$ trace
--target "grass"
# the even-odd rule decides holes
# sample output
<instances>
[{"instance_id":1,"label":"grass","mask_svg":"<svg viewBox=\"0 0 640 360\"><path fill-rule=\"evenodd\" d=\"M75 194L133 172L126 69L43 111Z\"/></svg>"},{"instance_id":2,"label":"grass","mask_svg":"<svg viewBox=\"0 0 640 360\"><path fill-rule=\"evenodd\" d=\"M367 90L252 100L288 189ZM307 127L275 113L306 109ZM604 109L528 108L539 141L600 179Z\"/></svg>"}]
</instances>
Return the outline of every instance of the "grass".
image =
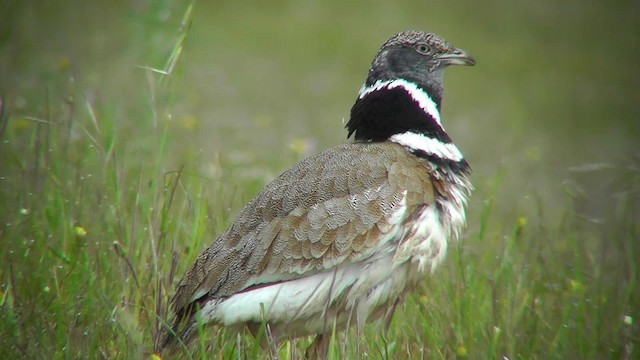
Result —
<instances>
[{"instance_id":1,"label":"grass","mask_svg":"<svg viewBox=\"0 0 640 360\"><path fill-rule=\"evenodd\" d=\"M328 49L346 53L346 63L361 71L377 41L354 45L357 51L349 52L349 40L318 36L318 52L274 54L278 36L287 32L287 23L272 21L287 3L264 9L223 6L218 16L207 5L162 1L133 10L120 3L121 10L103 9L111 30L124 28L129 40L114 40L125 49L125 56L106 55L92 47L110 32L88 30L83 34L92 39L82 56L36 56L38 47L26 30L29 19L44 19L50 8L12 7L25 23L12 23L14 32L2 28L0 39L18 39L0 48L6 53L18 48L28 55L12 55L13 63L2 63L3 114L0 120L0 358L149 358L159 331L166 323L167 301L177 280L203 248L229 225L238 209L270 179L304 155L339 142L343 135L337 121L329 131L325 119L342 117L357 87L333 90L333 85L359 82L363 71L343 80L328 75L338 67L330 56L317 60ZM548 93L531 88L522 89L537 102L529 108L514 97L512 103L496 109L470 100L475 94L491 104L485 90L466 89L454 80L450 89L460 90L459 102L469 98L469 107L447 102L451 127L461 141L477 171L473 179L477 189L469 209L469 227L462 242L452 246L445 265L425 280L397 311L388 334L371 324L362 335L335 333L330 358L637 358L639 349L640 288L638 282L640 251L640 159L637 152L620 155L616 147L635 141L632 122L627 136L598 147L610 155L605 162L587 160L572 153L587 136L560 147L550 134L564 131L540 123L539 142L529 126L542 114L570 114L564 107L553 108ZM213 328L203 330L191 358L265 358L259 343L248 334ZM482 126L468 122L470 129L462 128L466 111L484 119L488 112L514 121L508 137L518 150L506 156L504 139L490 145L479 133ZM292 102L278 97L300 83L309 68L277 65L277 59L295 56L311 64L323 64L314 80L322 80L327 87L303 102L310 93L294 94ZM232 74L220 84L209 81L225 77L216 71L197 82L198 57L209 40L204 34L212 34L219 42L215 59ZM264 24L274 27L258 34L262 42L231 45L225 29L245 30L251 39L246 23L261 29ZM321 31L326 23L302 7L292 23L301 28ZM282 358L298 358L311 340L304 338L284 344L278 351ZM581 116L590 113L568 94L575 89L564 83L559 96L568 98ZM608 134L594 118L602 115L600 108L584 124L591 133ZM525 78L527 65L518 61L526 46L515 52L513 73ZM634 118L635 114L624 96L616 99L622 117ZM395 25L418 20L405 13L388 18ZM287 39L293 49L312 35L305 32ZM262 71L271 91L252 84ZM265 54L244 64L238 60L248 53ZM383 16L389 9L372 7L370 17ZM494 90L506 94L509 88L498 79ZM210 14L220 26L203 28ZM236 24L240 13L253 21ZM332 12L330 7L317 9L320 14ZM544 85L544 72L534 77ZM309 124L299 123L308 111ZM558 76L556 70L547 70L550 78ZM213 111L202 104L212 100Z\"/></svg>"}]
</instances>

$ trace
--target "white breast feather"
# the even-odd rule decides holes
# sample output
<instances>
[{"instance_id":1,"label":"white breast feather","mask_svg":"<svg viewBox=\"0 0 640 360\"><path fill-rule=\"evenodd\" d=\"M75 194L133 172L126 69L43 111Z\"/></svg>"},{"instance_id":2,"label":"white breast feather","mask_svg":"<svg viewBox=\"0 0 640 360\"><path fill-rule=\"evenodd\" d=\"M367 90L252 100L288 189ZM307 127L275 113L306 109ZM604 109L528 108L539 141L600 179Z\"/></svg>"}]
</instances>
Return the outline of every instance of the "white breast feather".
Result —
<instances>
[{"instance_id":1,"label":"white breast feather","mask_svg":"<svg viewBox=\"0 0 640 360\"><path fill-rule=\"evenodd\" d=\"M432 204L423 209L416 220L411 223L405 233L413 235L408 238L403 239L394 257L394 263L400 263L408 260L418 264L417 270L420 274L428 270L433 272L445 258L449 241L458 239L460 233L466 222L466 218L464 209L471 186L466 179L460 178L459 183L448 184L449 198L440 197L436 200L438 204Z\"/></svg>"}]
</instances>

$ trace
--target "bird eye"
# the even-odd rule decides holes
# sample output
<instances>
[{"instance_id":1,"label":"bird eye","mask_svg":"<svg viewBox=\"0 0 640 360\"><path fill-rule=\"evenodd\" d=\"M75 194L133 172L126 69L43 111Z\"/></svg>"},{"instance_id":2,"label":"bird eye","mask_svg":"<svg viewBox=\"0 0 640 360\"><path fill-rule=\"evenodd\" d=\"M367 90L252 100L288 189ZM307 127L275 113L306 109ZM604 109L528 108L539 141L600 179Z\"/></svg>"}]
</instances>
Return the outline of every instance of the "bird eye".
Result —
<instances>
[{"instance_id":1,"label":"bird eye","mask_svg":"<svg viewBox=\"0 0 640 360\"><path fill-rule=\"evenodd\" d=\"M427 54L431 52L431 50L430 46L424 43L419 43L414 46L414 47L417 52L421 54Z\"/></svg>"}]
</instances>

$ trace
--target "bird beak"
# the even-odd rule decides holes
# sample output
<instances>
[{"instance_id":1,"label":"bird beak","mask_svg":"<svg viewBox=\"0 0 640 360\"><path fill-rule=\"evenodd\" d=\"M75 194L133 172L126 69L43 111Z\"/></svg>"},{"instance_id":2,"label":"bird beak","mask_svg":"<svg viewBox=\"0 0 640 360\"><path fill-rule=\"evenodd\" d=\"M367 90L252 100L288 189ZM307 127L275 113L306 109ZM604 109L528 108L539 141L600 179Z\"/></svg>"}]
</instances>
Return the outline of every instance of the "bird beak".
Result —
<instances>
[{"instance_id":1,"label":"bird beak","mask_svg":"<svg viewBox=\"0 0 640 360\"><path fill-rule=\"evenodd\" d=\"M463 65L472 66L476 64L476 62L474 58L464 51L459 49L457 49L451 53L445 54L439 57L438 61L439 60L445 65Z\"/></svg>"}]
</instances>

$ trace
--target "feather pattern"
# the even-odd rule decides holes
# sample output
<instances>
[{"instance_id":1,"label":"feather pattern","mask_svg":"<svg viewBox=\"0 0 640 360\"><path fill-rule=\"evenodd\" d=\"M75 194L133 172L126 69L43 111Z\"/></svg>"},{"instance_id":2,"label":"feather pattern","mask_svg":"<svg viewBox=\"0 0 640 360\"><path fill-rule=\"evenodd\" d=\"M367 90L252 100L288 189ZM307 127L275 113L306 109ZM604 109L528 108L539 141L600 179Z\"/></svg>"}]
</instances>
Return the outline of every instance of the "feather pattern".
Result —
<instances>
[{"instance_id":1,"label":"feather pattern","mask_svg":"<svg viewBox=\"0 0 640 360\"><path fill-rule=\"evenodd\" d=\"M297 333L301 335L321 332L324 321L308 320L328 310L343 323L347 323L350 311L356 311L356 322L361 324L389 300L398 298L420 273L433 270L444 258L448 239L457 235L464 222L464 204L470 187L463 181L457 198L449 199L447 189L435 187L431 166L420 158L407 155L407 150L401 145L389 142L346 144L323 152L284 173L261 191L256 198L241 211L232 227L204 252L178 285L172 303L175 313L191 316L190 305L200 304L203 322L212 321L227 325L246 322L260 323L265 315L276 328L279 324L291 330L299 322ZM339 165L349 158L352 166L344 168ZM438 203L451 210L440 212ZM440 187L448 187L447 183L441 182ZM340 313L338 309L352 309Z\"/></svg>"},{"instance_id":2,"label":"feather pattern","mask_svg":"<svg viewBox=\"0 0 640 360\"><path fill-rule=\"evenodd\" d=\"M419 205L433 203L434 197L425 163L416 158L407 158L403 147L390 143L348 144L327 150L289 170L264 188L253 201L243 208L230 228L199 257L178 286L172 302L174 309L178 311L205 294L218 297L231 295L253 285L271 281L274 276L279 279L292 279L311 272L319 272L331 268L344 261L357 262L371 255L379 246L381 235L392 233L394 225L405 219ZM345 168L341 166L345 159L350 159L351 166Z\"/></svg>"}]
</instances>

